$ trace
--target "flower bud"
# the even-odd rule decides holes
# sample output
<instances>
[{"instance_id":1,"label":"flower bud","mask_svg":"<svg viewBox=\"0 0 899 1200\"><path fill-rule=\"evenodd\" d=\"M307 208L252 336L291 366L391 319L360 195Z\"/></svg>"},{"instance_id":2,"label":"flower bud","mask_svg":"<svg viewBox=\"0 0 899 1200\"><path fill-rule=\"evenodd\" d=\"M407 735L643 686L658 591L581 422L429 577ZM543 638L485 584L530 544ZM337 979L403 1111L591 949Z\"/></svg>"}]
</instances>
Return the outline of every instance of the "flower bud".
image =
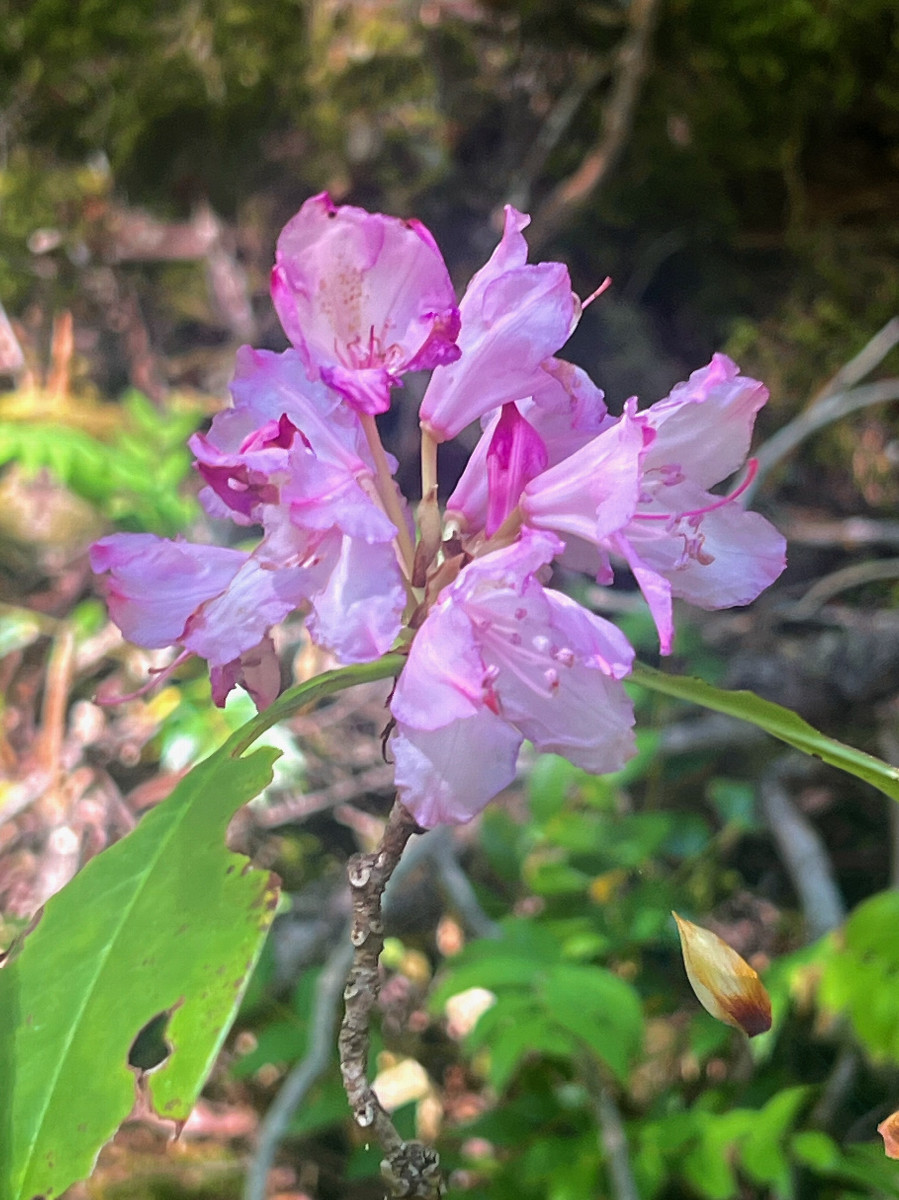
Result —
<instances>
[{"instance_id":1,"label":"flower bud","mask_svg":"<svg viewBox=\"0 0 899 1200\"><path fill-rule=\"evenodd\" d=\"M878 1125L877 1130L884 1142L884 1150L887 1157L893 1159L899 1159L899 1110L889 1115Z\"/></svg>"},{"instance_id":2,"label":"flower bud","mask_svg":"<svg viewBox=\"0 0 899 1200\"><path fill-rule=\"evenodd\" d=\"M683 919L673 913L679 932L686 972L690 983L701 1004L713 1017L741 1030L751 1037L767 1031L771 1028L771 1005L770 998L757 973L745 960L713 932Z\"/></svg>"}]
</instances>

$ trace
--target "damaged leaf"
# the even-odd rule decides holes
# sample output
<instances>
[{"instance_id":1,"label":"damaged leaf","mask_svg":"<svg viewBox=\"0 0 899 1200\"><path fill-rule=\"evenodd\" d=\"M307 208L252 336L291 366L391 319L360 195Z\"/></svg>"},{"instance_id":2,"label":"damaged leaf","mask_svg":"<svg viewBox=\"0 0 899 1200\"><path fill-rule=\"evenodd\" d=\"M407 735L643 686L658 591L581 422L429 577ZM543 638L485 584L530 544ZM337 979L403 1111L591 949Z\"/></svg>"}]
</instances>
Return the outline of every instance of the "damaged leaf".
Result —
<instances>
[{"instance_id":1,"label":"damaged leaf","mask_svg":"<svg viewBox=\"0 0 899 1200\"><path fill-rule=\"evenodd\" d=\"M91 861L62 891L50 900L32 930L10 954L0 976L0 1199L52 1198L92 1171L98 1152L132 1110L137 1081L158 1113L176 1123L186 1120L230 1024L271 921L277 896L277 880L225 848L225 831L234 812L268 784L276 751L266 748L238 758L234 739L185 777L170 797L145 816L133 833ZM159 1015L165 1015L165 1056L149 1075L131 1053L137 1035Z\"/></svg>"}]
</instances>

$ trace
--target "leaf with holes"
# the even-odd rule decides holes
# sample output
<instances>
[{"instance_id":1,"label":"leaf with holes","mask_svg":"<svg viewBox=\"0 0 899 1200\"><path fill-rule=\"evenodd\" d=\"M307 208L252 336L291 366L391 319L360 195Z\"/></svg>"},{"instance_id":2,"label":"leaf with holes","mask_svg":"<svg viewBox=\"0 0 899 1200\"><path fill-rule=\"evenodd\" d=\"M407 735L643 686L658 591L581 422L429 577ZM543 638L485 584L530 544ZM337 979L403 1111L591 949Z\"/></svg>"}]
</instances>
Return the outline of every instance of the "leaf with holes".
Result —
<instances>
[{"instance_id":1,"label":"leaf with holes","mask_svg":"<svg viewBox=\"0 0 899 1200\"><path fill-rule=\"evenodd\" d=\"M277 880L225 848L225 831L234 812L268 784L276 751L265 748L243 758L235 755L233 740L189 773L166 801L148 814L130 835L94 859L46 906L36 925L0 971L0 1192L2 1200L57 1197L68 1185L90 1173L98 1152L133 1108L138 1085L160 1115L178 1122L186 1120L230 1024L274 913ZM129 1065L129 1052L138 1034L155 1019L155 1042L162 1036L167 1055L151 1075ZM147 1065L135 1048L131 1061Z\"/></svg>"}]
</instances>

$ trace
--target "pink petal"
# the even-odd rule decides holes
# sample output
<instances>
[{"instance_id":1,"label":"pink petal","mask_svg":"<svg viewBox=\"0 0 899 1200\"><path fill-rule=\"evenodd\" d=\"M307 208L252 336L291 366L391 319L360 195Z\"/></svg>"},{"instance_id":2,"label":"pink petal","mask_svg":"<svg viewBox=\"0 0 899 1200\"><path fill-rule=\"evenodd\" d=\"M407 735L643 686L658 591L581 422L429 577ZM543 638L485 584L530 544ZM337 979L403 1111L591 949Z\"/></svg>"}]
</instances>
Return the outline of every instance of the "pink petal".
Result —
<instances>
[{"instance_id":1,"label":"pink petal","mask_svg":"<svg viewBox=\"0 0 899 1200\"><path fill-rule=\"evenodd\" d=\"M487 452L488 502L485 530L488 537L492 536L516 507L524 486L547 466L548 458L546 446L538 433L523 417L514 403L503 405L500 418L494 429Z\"/></svg>"},{"instance_id":2,"label":"pink petal","mask_svg":"<svg viewBox=\"0 0 899 1200\"><path fill-rule=\"evenodd\" d=\"M89 557L93 571L98 574L108 573L105 588L110 615L128 640L149 648L162 648L181 642L187 623L196 609L225 590L249 558L247 554L237 550L172 541L147 534L120 533L103 538L92 546Z\"/></svg>"},{"instance_id":3,"label":"pink petal","mask_svg":"<svg viewBox=\"0 0 899 1200\"><path fill-rule=\"evenodd\" d=\"M474 275L460 304L461 326L458 342L462 355L459 361L434 372L419 410L422 425L438 442L457 436L469 423L503 404L530 395L529 381L542 361L555 353L571 334L577 310L567 269L562 263L526 264L526 246L520 232L529 219L507 206L505 228L501 242L486 265Z\"/></svg>"},{"instance_id":4,"label":"pink petal","mask_svg":"<svg viewBox=\"0 0 899 1200\"><path fill-rule=\"evenodd\" d=\"M630 406L619 421L591 440L579 450L537 477L526 488L520 505L529 525L571 534L588 541L599 542L627 524L637 507L640 495L641 468L646 446L653 436L642 415L637 416Z\"/></svg>"},{"instance_id":5,"label":"pink petal","mask_svg":"<svg viewBox=\"0 0 899 1200\"><path fill-rule=\"evenodd\" d=\"M439 824L458 824L467 822L477 815L494 796L514 780L516 762L522 738L510 725L485 708L472 717L454 721L434 731L414 729L402 725L392 736L390 746L396 765L395 780L399 798L423 828L430 828Z\"/></svg>"},{"instance_id":6,"label":"pink petal","mask_svg":"<svg viewBox=\"0 0 899 1200\"><path fill-rule=\"evenodd\" d=\"M485 666L477 647L471 620L449 597L431 611L413 641L406 666L398 679L391 705L393 716L406 727L433 731L455 721L466 719L480 712L485 704L484 676Z\"/></svg>"},{"instance_id":7,"label":"pink petal","mask_svg":"<svg viewBox=\"0 0 899 1200\"><path fill-rule=\"evenodd\" d=\"M391 388L402 371L433 366L459 356L455 346L458 318L452 286L442 258L430 234L420 223L367 212L351 206L335 207L325 192L308 200L280 234L272 280L272 297L284 329L302 358L311 379L328 370L332 382L356 408L370 414L388 409Z\"/></svg>"},{"instance_id":8,"label":"pink petal","mask_svg":"<svg viewBox=\"0 0 899 1200\"><path fill-rule=\"evenodd\" d=\"M235 377L230 385L236 408L216 415L209 436L222 450L236 450L235 437L241 440L264 422L286 414L318 456L328 462L343 463L349 471L357 471L364 467L372 469L371 455L358 417L331 388L319 381L310 381L306 377L302 358L295 349L279 353L242 347L237 354ZM396 469L395 460L391 460L391 468ZM236 427L232 434L232 422Z\"/></svg>"},{"instance_id":9,"label":"pink petal","mask_svg":"<svg viewBox=\"0 0 899 1200\"><path fill-rule=\"evenodd\" d=\"M582 370L560 359L551 358L542 362L527 384L527 392L516 404L517 409L539 436L546 450L548 466L554 466L582 447L597 434L616 422L607 412L602 393ZM488 506L487 457L499 417L499 411L482 416L483 433L471 454L461 477L447 503L447 515L457 520L467 533L486 527Z\"/></svg>"},{"instance_id":10,"label":"pink petal","mask_svg":"<svg viewBox=\"0 0 899 1200\"><path fill-rule=\"evenodd\" d=\"M272 704L280 692L280 667L271 638L266 635L258 645L225 665L211 667L210 672L213 701L219 707L223 707L231 690L239 684L247 691L260 711Z\"/></svg>"},{"instance_id":11,"label":"pink petal","mask_svg":"<svg viewBox=\"0 0 899 1200\"><path fill-rule=\"evenodd\" d=\"M312 596L313 611L307 622L307 628L312 639L335 654L340 662L348 664L372 661L389 651L399 633L406 596L393 546L383 543L369 544L362 540L344 536L335 565L324 588Z\"/></svg>"},{"instance_id":12,"label":"pink petal","mask_svg":"<svg viewBox=\"0 0 899 1200\"><path fill-rule=\"evenodd\" d=\"M567 597L543 588L532 577L516 595L497 591L483 595L477 608L470 610L478 626L483 658L492 673L492 684L501 714L542 751L559 753L581 767L599 773L619 769L634 752L632 704L619 680L630 672L634 651L620 631Z\"/></svg>"},{"instance_id":13,"label":"pink petal","mask_svg":"<svg viewBox=\"0 0 899 1200\"><path fill-rule=\"evenodd\" d=\"M760 514L745 511L737 502L731 502L695 518L682 518L669 526L654 522L636 520L627 528L626 535L634 551L646 566L669 580L673 594L707 610L749 604L781 574L786 564L786 543L782 535ZM705 493L697 493L709 503L717 499Z\"/></svg>"},{"instance_id":14,"label":"pink petal","mask_svg":"<svg viewBox=\"0 0 899 1200\"><path fill-rule=\"evenodd\" d=\"M270 630L304 602L309 592L311 571L303 567L285 567L276 569L265 563L258 551L248 558L223 591L200 606L190 617L181 640L185 647L205 658L213 666L222 666L256 646Z\"/></svg>"},{"instance_id":15,"label":"pink petal","mask_svg":"<svg viewBox=\"0 0 899 1200\"><path fill-rule=\"evenodd\" d=\"M716 354L707 366L694 372L687 381L676 385L667 398L654 404L644 414L658 434L646 456L646 472L674 466L695 485L706 490L737 471L748 455L756 415L768 398L767 388L758 381L739 375L739 367L723 354Z\"/></svg>"}]
</instances>

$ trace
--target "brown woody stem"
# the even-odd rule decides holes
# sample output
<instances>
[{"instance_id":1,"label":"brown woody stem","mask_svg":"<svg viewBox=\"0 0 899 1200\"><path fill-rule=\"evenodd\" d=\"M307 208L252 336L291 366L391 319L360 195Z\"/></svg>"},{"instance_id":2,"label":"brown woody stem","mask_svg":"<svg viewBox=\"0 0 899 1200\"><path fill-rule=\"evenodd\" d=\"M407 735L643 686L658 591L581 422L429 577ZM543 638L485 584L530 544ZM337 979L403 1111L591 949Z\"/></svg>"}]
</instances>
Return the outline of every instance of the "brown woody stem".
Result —
<instances>
[{"instance_id":1,"label":"brown woody stem","mask_svg":"<svg viewBox=\"0 0 899 1200\"><path fill-rule=\"evenodd\" d=\"M355 951L344 994L346 1006L339 1037L340 1066L346 1093L358 1127L372 1132L386 1154L380 1165L393 1197L420 1200L436 1200L444 1191L437 1152L417 1141L404 1142L371 1087L367 1075L371 1014L377 1002L380 989L379 960L383 945L382 898L386 886L411 835L422 831L406 808L397 800L393 805L379 846L373 852L355 854L349 861L348 872L353 908L351 938Z\"/></svg>"}]
</instances>

